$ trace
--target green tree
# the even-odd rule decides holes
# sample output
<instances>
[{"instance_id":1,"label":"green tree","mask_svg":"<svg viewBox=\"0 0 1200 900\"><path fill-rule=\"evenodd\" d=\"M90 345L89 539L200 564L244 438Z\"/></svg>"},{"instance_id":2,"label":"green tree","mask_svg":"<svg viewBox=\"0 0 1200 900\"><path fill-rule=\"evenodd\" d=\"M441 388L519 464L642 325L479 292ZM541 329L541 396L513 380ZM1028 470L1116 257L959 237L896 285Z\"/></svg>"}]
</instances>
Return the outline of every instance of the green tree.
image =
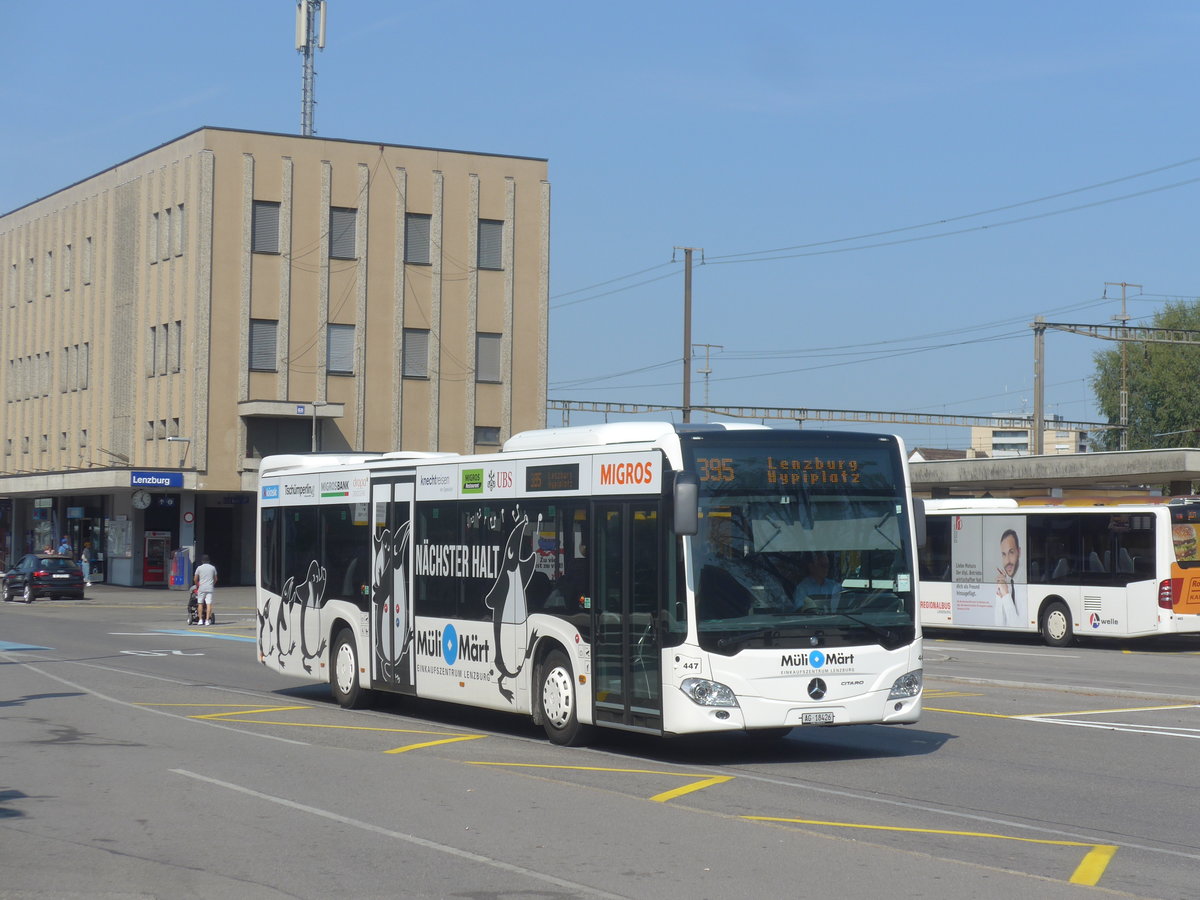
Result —
<instances>
[{"instance_id":1,"label":"green tree","mask_svg":"<svg viewBox=\"0 0 1200 900\"><path fill-rule=\"evenodd\" d=\"M1154 317L1150 327L1197 331L1197 344L1127 343L1128 449L1148 449L1197 445L1200 438L1200 302L1167 303ZM1092 379L1092 386L1101 412L1111 424L1119 424L1122 375L1121 348L1118 343L1115 348L1095 353L1096 371ZM1115 429L1098 435L1098 449L1119 449L1120 431Z\"/></svg>"}]
</instances>

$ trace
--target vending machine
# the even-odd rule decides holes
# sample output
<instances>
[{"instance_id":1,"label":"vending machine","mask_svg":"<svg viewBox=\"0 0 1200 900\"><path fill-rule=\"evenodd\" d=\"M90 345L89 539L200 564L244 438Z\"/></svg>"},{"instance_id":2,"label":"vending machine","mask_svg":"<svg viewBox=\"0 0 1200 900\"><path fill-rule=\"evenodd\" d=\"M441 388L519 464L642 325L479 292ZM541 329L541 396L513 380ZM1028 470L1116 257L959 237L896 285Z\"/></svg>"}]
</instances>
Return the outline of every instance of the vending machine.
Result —
<instances>
[{"instance_id":1,"label":"vending machine","mask_svg":"<svg viewBox=\"0 0 1200 900\"><path fill-rule=\"evenodd\" d=\"M170 543L171 533L167 531L145 531L144 536L143 583L147 585L166 585L170 559Z\"/></svg>"}]
</instances>

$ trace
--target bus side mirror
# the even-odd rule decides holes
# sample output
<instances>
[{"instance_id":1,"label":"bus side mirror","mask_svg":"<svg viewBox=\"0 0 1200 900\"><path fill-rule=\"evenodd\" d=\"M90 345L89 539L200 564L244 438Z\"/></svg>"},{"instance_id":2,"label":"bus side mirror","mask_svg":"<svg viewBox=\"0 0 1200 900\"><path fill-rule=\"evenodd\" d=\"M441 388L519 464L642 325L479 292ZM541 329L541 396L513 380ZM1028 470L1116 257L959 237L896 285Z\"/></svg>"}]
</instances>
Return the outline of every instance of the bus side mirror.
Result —
<instances>
[{"instance_id":1,"label":"bus side mirror","mask_svg":"<svg viewBox=\"0 0 1200 900\"><path fill-rule=\"evenodd\" d=\"M925 505L923 500L914 498L912 502L913 504L913 520L917 547L921 548L925 547L927 540L927 529Z\"/></svg>"},{"instance_id":2,"label":"bus side mirror","mask_svg":"<svg viewBox=\"0 0 1200 900\"><path fill-rule=\"evenodd\" d=\"M688 472L680 472L675 475L673 492L674 518L674 530L677 535L694 535L698 534L699 512L699 483L696 474Z\"/></svg>"}]
</instances>

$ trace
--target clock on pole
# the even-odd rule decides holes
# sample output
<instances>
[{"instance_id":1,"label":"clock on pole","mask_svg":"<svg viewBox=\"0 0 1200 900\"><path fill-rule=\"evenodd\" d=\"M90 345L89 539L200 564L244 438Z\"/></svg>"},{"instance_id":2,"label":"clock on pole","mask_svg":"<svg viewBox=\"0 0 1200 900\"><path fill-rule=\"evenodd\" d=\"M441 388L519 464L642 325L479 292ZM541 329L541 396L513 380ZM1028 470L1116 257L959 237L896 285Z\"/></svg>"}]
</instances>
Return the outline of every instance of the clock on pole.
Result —
<instances>
[{"instance_id":1,"label":"clock on pole","mask_svg":"<svg viewBox=\"0 0 1200 900\"><path fill-rule=\"evenodd\" d=\"M132 505L137 509L145 509L151 504L151 494L145 490L137 490L132 495Z\"/></svg>"}]
</instances>

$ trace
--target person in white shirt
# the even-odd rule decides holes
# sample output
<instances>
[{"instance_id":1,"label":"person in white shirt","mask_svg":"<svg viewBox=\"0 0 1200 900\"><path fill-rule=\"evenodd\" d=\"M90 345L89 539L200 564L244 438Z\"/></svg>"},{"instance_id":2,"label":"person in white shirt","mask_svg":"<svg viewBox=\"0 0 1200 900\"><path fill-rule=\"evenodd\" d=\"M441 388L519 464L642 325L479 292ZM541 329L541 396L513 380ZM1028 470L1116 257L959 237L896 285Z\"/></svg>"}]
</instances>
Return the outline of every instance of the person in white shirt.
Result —
<instances>
[{"instance_id":1,"label":"person in white shirt","mask_svg":"<svg viewBox=\"0 0 1200 900\"><path fill-rule=\"evenodd\" d=\"M1017 583L1015 579L1020 572L1020 564L1021 550L1018 537L1014 530L1008 529L1002 535L1000 541L1001 559L1002 565L997 570L997 585L994 624L1004 626L1022 626L1025 618L1026 585Z\"/></svg>"},{"instance_id":2,"label":"person in white shirt","mask_svg":"<svg viewBox=\"0 0 1200 900\"><path fill-rule=\"evenodd\" d=\"M196 568L194 575L194 582L197 588L198 624L213 625L215 586L218 580L217 569L210 563L208 555L202 555L201 560L201 565Z\"/></svg>"}]
</instances>

